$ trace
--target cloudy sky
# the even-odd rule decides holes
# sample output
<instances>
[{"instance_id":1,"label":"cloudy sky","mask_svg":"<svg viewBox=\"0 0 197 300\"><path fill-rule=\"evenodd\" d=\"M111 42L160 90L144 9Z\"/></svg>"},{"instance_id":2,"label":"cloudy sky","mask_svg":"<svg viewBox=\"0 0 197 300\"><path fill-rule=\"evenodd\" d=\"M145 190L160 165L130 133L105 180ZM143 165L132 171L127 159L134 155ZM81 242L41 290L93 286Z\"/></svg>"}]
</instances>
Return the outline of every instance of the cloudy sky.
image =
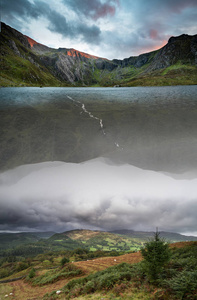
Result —
<instances>
[{"instance_id":1,"label":"cloudy sky","mask_svg":"<svg viewBox=\"0 0 197 300\"><path fill-rule=\"evenodd\" d=\"M78 50L109 59L118 58L123 58L136 55L160 48L167 43L170 36L176 36L184 33L192 35L197 33L197 0L49 0L2 0L2 21L34 39L38 42L54 48L64 47L67 48L74 48Z\"/></svg>"},{"instance_id":2,"label":"cloudy sky","mask_svg":"<svg viewBox=\"0 0 197 300\"><path fill-rule=\"evenodd\" d=\"M168 175L148 170L144 170L127 164L116 166L100 157L80 164L57 162L48 162L23 166L18 167L0 174L0 200L1 204L0 217L0 230L20 230L24 231L39 230L53 230L61 232L67 230L79 228L110 230L116 229L153 230L157 227L161 230L197 235L197 221L196 214L197 208L196 195L197 177L192 180L183 179L175 179Z\"/></svg>"}]
</instances>

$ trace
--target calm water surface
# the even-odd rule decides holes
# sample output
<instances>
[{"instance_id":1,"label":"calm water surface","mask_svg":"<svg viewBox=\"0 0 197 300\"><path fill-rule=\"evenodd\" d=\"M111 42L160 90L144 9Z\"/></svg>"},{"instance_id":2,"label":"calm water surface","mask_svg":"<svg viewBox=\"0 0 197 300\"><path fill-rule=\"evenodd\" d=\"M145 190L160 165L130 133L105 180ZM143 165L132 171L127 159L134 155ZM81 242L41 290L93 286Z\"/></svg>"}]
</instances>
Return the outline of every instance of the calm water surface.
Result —
<instances>
[{"instance_id":1,"label":"calm water surface","mask_svg":"<svg viewBox=\"0 0 197 300\"><path fill-rule=\"evenodd\" d=\"M88 100L95 101L99 100L102 101L116 101L138 103L159 105L166 104L175 104L190 105L192 106L197 104L197 85L192 86L152 87L109 88L52 88L54 87L47 88L37 88L33 87L19 88L0 88L0 106L21 105L32 105L38 103L42 103L51 102L59 100L68 100L67 95L75 99L83 102Z\"/></svg>"},{"instance_id":2,"label":"calm water surface","mask_svg":"<svg viewBox=\"0 0 197 300\"><path fill-rule=\"evenodd\" d=\"M47 161L82 162L96 157L107 156L114 160L129 163L144 168L176 172L183 172L193 168L197 169L197 86L174 86L170 87L146 87L112 88L38 88L31 87L25 88L0 88L0 169L12 168L18 165Z\"/></svg>"}]
</instances>

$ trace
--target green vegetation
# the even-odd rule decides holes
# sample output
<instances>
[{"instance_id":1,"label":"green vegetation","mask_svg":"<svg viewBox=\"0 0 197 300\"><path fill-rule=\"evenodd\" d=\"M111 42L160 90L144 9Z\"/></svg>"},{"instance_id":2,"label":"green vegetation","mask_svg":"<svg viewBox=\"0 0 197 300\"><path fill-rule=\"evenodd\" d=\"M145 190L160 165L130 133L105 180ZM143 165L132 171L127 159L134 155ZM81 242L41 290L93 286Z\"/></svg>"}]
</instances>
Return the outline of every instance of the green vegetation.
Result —
<instances>
[{"instance_id":1,"label":"green vegetation","mask_svg":"<svg viewBox=\"0 0 197 300\"><path fill-rule=\"evenodd\" d=\"M19 246L25 245L37 242L38 241L41 239L46 239L48 238L54 234L53 232L41 232L35 233L22 232L18 233L0 233L0 250L4 249L15 248Z\"/></svg>"},{"instance_id":2,"label":"green vegetation","mask_svg":"<svg viewBox=\"0 0 197 300\"><path fill-rule=\"evenodd\" d=\"M26 276L26 278L19 282L20 296L23 296L21 290L22 281L26 286L27 290L37 291L36 295L40 295L40 289L44 288L45 294L44 299L71 299L76 296L79 299L99 299L103 298L110 299L167 299L178 300L183 299L194 300L197 296L197 242L184 242L176 244L170 246L170 260L168 245L156 235L153 240L147 242L141 254L145 253L145 259L138 263L132 264L124 262L119 265L116 260L121 259L123 262L125 256L120 256L115 259L108 256L116 254L113 252L104 252L99 250L92 252L85 249L78 249L71 251L50 252L29 258L10 257L1 261L0 271L5 272L9 270L12 272L1 278L2 279L14 278L22 276ZM5 285L0 283L0 297L4 297L6 293L13 293L13 287L10 282ZM75 261L84 260L83 262L62 264L65 259ZM131 257L139 257L139 253L126 254ZM156 273L152 274L150 270L150 264L154 269L156 266ZM102 271L97 271L100 264ZM56 293L57 289L60 290L60 294ZM108 268L113 261L114 265ZM100 256L100 260L95 258ZM14 285L16 290L18 285Z\"/></svg>"},{"instance_id":3,"label":"green vegetation","mask_svg":"<svg viewBox=\"0 0 197 300\"><path fill-rule=\"evenodd\" d=\"M133 265L123 263L89 275L85 277L69 281L61 290L64 295L65 299L70 299L74 297L81 299L86 299L86 295L90 294L94 294L96 300L96 295L100 293L104 296L110 297L106 299L115 299L121 296L119 299L138 299L139 295L143 295L144 299L196 299L197 295L197 243L192 243L194 244L186 245L182 249L172 248L171 260L163 266L157 274L157 281L149 282L149 275L144 270L144 261ZM160 244L158 254L163 252L164 256L160 255L163 261L167 262L168 255L165 257L166 247L162 248L166 243L161 244L162 241L157 239L153 242ZM45 295L45 299L56 299L57 295L53 292L50 294ZM155 257L154 252L152 257Z\"/></svg>"},{"instance_id":4,"label":"green vegetation","mask_svg":"<svg viewBox=\"0 0 197 300\"><path fill-rule=\"evenodd\" d=\"M159 234L160 233L156 232L153 239L146 243L144 248L141 249L141 252L144 259L144 266L145 272L149 279L153 282L157 280L165 265L166 265L170 258L170 252L168 244L164 240L159 237Z\"/></svg>"},{"instance_id":5,"label":"green vegetation","mask_svg":"<svg viewBox=\"0 0 197 300\"><path fill-rule=\"evenodd\" d=\"M61 265L62 267L67 263L69 262L69 259L65 257L64 256L61 260Z\"/></svg>"},{"instance_id":6,"label":"green vegetation","mask_svg":"<svg viewBox=\"0 0 197 300\"><path fill-rule=\"evenodd\" d=\"M112 86L116 85L123 86L151 86L189 84L197 84L197 69L195 61L195 55L191 49L192 37L185 35L175 38L173 42L167 44L168 53L162 53L162 49L135 57L131 57L122 61L114 60L110 61L105 59L84 59L82 54L82 59L73 57L68 58L67 51L52 49L42 46L34 51L29 46L26 37L7 26L3 22L0 37L0 57L1 65L0 86ZM171 51L168 50L171 46Z\"/></svg>"},{"instance_id":7,"label":"green vegetation","mask_svg":"<svg viewBox=\"0 0 197 300\"><path fill-rule=\"evenodd\" d=\"M70 264L65 267L60 269L56 269L49 271L42 275L38 276L35 277L35 275L32 277L28 276L26 280L26 281L30 281L34 286L40 286L53 283L61 279L68 279L79 276L79 275L83 275L83 274L82 270L73 265Z\"/></svg>"},{"instance_id":8,"label":"green vegetation","mask_svg":"<svg viewBox=\"0 0 197 300\"><path fill-rule=\"evenodd\" d=\"M60 234L55 234L47 239L41 239L31 234L13 234L0 234L0 237L2 241L2 245L0 247L0 257L29 257L38 254L46 253L51 250L56 251L76 251L76 255L86 255L88 251L101 251L102 253L112 251L116 252L135 251L139 250L145 241L146 240L140 240L136 238L122 236L106 232L100 232L88 231L84 230L78 231L76 230L72 232L67 232ZM79 231L80 233L80 237L76 236Z\"/></svg>"},{"instance_id":9,"label":"green vegetation","mask_svg":"<svg viewBox=\"0 0 197 300\"><path fill-rule=\"evenodd\" d=\"M67 296L67 300L71 297L77 297L81 295L93 293L97 291L106 290L112 289L117 283L126 282L130 281L133 276L135 272L133 266L132 268L130 264L123 263L116 266L112 267L111 267L103 271L97 272L93 274L91 274L83 278L75 279L69 282L62 290Z\"/></svg>"},{"instance_id":10,"label":"green vegetation","mask_svg":"<svg viewBox=\"0 0 197 300\"><path fill-rule=\"evenodd\" d=\"M123 86L156 86L163 86L184 85L196 85L197 83L197 67L195 66L180 64L178 63L162 70L159 70L145 74L142 74L139 76L128 79L126 82L122 81L121 84Z\"/></svg>"},{"instance_id":11,"label":"green vegetation","mask_svg":"<svg viewBox=\"0 0 197 300\"><path fill-rule=\"evenodd\" d=\"M35 277L36 273L34 268L33 267L29 273L28 278L31 279Z\"/></svg>"},{"instance_id":12,"label":"green vegetation","mask_svg":"<svg viewBox=\"0 0 197 300\"><path fill-rule=\"evenodd\" d=\"M97 250L93 251L85 249L78 248L72 251L70 250L53 251L52 253L51 249L45 249L45 253L36 255L36 252L27 255L26 251L25 253L20 252L20 256L14 256L10 255L16 250L1 253L0 260L0 279L9 278L26 275L31 278L33 272L32 270L36 271L36 265L38 269L39 268L67 268L69 261L81 261L88 260L100 257L114 256L118 256L124 253L122 252L110 251L105 251Z\"/></svg>"},{"instance_id":13,"label":"green vegetation","mask_svg":"<svg viewBox=\"0 0 197 300\"><path fill-rule=\"evenodd\" d=\"M100 231L82 230L75 230L62 233L30 233L5 234L0 233L0 259L10 262L15 261L23 257L31 257L37 255L42 255L51 251L55 252L66 251L66 260L73 256L75 257L74 260L80 260L109 255L115 255L127 252L140 250L147 241L147 240L153 236L153 233L149 232L124 231L118 234ZM162 238L164 236L168 241L173 242L187 240L188 237L173 233L161 233ZM47 256L45 260L50 260ZM196 240L194 236L192 240Z\"/></svg>"}]
</instances>

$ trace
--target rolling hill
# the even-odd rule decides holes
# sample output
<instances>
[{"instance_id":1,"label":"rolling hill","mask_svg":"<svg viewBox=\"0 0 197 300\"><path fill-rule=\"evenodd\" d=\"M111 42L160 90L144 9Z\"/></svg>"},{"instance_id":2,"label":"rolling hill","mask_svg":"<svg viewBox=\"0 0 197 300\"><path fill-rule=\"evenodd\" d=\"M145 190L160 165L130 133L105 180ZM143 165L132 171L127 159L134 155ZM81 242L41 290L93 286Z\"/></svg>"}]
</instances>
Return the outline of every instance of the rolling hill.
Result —
<instances>
[{"instance_id":1,"label":"rolling hill","mask_svg":"<svg viewBox=\"0 0 197 300\"><path fill-rule=\"evenodd\" d=\"M31 233L0 233L0 255L6 256L6 249L9 253L16 256L20 255L31 256L33 252L36 253L43 253L51 250L56 251L82 249L90 251L94 251L98 250L105 251L115 251L124 252L140 250L144 243L154 236L154 232L147 232L127 230L119 230L111 232L82 229L75 229L77 230L66 231L62 233L42 232ZM180 234L168 232L161 232L161 237L170 243L186 241L197 241L197 237L191 236L185 236Z\"/></svg>"},{"instance_id":2,"label":"rolling hill","mask_svg":"<svg viewBox=\"0 0 197 300\"><path fill-rule=\"evenodd\" d=\"M8 297L20 300L25 299L69 299L73 298L78 299L153 299L196 299L196 265L197 255L196 257L197 242L181 242L170 245L171 258L170 261L161 272L159 281L153 283L149 281L144 270L142 256L140 252L126 254L118 256L98 257L82 261L73 261L60 266L63 253L56 254L51 252L44 256L39 255L33 258L20 261L6 262L0 266L0 298ZM78 231L74 233L78 236Z\"/></svg>"}]
</instances>

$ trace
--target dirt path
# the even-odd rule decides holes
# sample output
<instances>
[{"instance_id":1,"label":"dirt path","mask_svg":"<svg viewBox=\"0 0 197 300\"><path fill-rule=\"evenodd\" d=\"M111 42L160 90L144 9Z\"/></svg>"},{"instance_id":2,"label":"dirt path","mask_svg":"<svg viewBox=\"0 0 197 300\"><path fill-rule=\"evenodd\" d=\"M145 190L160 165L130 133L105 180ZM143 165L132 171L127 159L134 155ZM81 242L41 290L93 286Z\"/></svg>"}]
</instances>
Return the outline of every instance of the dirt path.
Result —
<instances>
[{"instance_id":1,"label":"dirt path","mask_svg":"<svg viewBox=\"0 0 197 300\"><path fill-rule=\"evenodd\" d=\"M19 280L8 284L10 285L8 286L12 287L12 291L13 295L8 297L10 298L8 299L25 300L37 300L42 299L43 296L47 293L49 293L55 290L59 290L69 281L67 280L61 280L56 283L48 285L43 286L41 287L37 286L37 287L32 286L24 281L23 280Z\"/></svg>"},{"instance_id":2,"label":"dirt path","mask_svg":"<svg viewBox=\"0 0 197 300\"><path fill-rule=\"evenodd\" d=\"M132 264L139 262L142 260L142 256L141 256L140 252L136 252L138 253L134 253L126 254L121 256L109 257L104 257L91 260L76 262L74 262L75 265L83 270L84 272L89 273L96 271L104 270L105 268L113 266L124 262Z\"/></svg>"},{"instance_id":3,"label":"dirt path","mask_svg":"<svg viewBox=\"0 0 197 300\"><path fill-rule=\"evenodd\" d=\"M6 284L12 289L12 294L14 295L9 295L8 299L25 300L37 300L42 299L45 294L54 291L60 290L69 280L63 279L55 283L39 287L39 286L34 287L27 283L23 280L20 280ZM74 264L83 270L87 275L92 272L103 270L108 267L124 262L131 263L135 263L139 262L142 258L141 259L141 255L138 251L137 253L126 254L118 257L108 257L98 258L93 260L74 262Z\"/></svg>"}]
</instances>

